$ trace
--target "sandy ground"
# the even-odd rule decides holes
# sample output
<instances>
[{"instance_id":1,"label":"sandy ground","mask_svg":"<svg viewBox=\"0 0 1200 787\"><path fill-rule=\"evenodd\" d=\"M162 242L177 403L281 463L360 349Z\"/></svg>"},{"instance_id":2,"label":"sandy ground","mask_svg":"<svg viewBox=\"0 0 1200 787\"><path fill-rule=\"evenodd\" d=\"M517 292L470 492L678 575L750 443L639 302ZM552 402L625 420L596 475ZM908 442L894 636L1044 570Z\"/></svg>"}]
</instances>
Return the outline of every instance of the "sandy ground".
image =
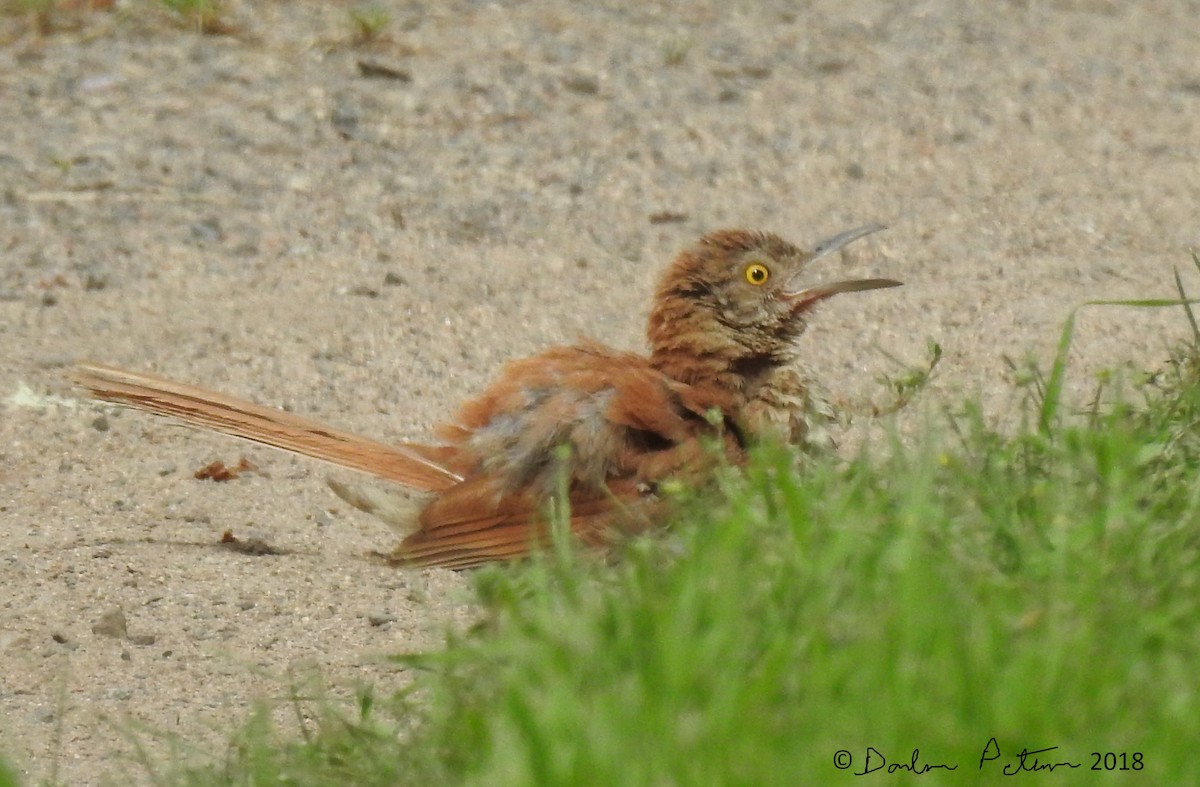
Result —
<instances>
[{"instance_id":1,"label":"sandy ground","mask_svg":"<svg viewBox=\"0 0 1200 787\"><path fill-rule=\"evenodd\" d=\"M324 466L82 401L64 377L70 362L83 358L158 372L296 410L384 439L419 438L511 357L583 335L637 349L652 283L671 254L703 232L726 225L770 229L803 244L863 222L885 221L892 229L827 265L830 272L901 277L907 287L830 302L804 341L814 369L838 396L869 397L894 357L919 362L929 338L946 348L937 388L982 394L994 414L1010 406L1003 357L1048 356L1070 307L1088 298L1170 295L1173 265L1200 291L1187 249L1200 243L1200 42L1195 1L831 2L411 2L394 4L387 40L355 47L345 3L244 3L231 6L236 37L200 36L130 3L39 38L18 18L0 17L0 617L0 746L28 776L88 785L129 768L127 732L163 752L151 730L179 735L212 756L255 698L283 697L288 676L316 672L339 694L363 680L396 687L406 676L378 663L379 655L432 647L471 616L468 580L447 571L390 571L362 557L393 542L387 528L343 507L323 486ZM1097 309L1083 314L1072 358L1071 391L1085 396L1095 370L1127 362L1154 367L1187 326L1179 314ZM193 479L195 468L246 456L261 469L225 485ZM285 554L248 557L215 546L223 531L262 537ZM384 66L392 76L365 74L360 62ZM102 623L121 610L128 632Z\"/></svg>"}]
</instances>

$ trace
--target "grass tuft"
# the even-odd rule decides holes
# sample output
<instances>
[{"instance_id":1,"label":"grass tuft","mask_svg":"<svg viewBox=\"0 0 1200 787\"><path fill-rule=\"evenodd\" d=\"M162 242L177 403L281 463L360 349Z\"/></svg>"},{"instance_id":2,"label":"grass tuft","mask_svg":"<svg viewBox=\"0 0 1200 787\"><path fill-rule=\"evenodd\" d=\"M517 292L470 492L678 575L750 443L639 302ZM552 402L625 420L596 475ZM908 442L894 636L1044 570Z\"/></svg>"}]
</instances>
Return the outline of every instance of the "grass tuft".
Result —
<instances>
[{"instance_id":1,"label":"grass tuft","mask_svg":"<svg viewBox=\"0 0 1200 787\"><path fill-rule=\"evenodd\" d=\"M377 5L363 5L349 10L348 15L354 30L356 43L360 45L368 44L380 39L393 20L392 14L387 8Z\"/></svg>"},{"instance_id":2,"label":"grass tuft","mask_svg":"<svg viewBox=\"0 0 1200 787\"><path fill-rule=\"evenodd\" d=\"M685 62L689 53L694 46L694 41L686 37L677 37L664 41L661 46L663 63L667 66L680 66Z\"/></svg>"},{"instance_id":3,"label":"grass tuft","mask_svg":"<svg viewBox=\"0 0 1200 787\"><path fill-rule=\"evenodd\" d=\"M185 24L200 33L208 35L230 35L238 31L227 19L228 4L227 0L157 0L162 6Z\"/></svg>"}]
</instances>

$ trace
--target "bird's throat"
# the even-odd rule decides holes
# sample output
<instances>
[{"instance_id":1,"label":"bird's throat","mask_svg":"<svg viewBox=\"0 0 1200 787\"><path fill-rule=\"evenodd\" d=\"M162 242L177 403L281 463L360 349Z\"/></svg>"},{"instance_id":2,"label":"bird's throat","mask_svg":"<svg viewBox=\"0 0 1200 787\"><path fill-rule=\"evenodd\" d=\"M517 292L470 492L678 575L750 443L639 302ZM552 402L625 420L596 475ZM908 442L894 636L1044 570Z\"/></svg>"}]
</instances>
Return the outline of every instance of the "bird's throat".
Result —
<instances>
[{"instance_id":1,"label":"bird's throat","mask_svg":"<svg viewBox=\"0 0 1200 787\"><path fill-rule=\"evenodd\" d=\"M729 348L714 348L676 346L655 348L651 355L651 364L668 376L685 384L725 394L721 397L737 407L753 394L786 360L763 354L730 353Z\"/></svg>"}]
</instances>

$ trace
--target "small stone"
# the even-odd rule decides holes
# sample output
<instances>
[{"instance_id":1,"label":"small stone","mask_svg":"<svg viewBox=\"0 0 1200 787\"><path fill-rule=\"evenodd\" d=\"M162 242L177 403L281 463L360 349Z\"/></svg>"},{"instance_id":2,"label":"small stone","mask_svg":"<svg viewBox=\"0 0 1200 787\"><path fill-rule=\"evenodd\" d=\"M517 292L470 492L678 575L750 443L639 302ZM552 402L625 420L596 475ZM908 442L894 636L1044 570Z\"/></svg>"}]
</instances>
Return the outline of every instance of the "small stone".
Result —
<instances>
[{"instance_id":1,"label":"small stone","mask_svg":"<svg viewBox=\"0 0 1200 787\"><path fill-rule=\"evenodd\" d=\"M363 77L370 78L386 79L408 84L412 82L412 74L405 68L378 60L364 58L357 61L357 65L360 73Z\"/></svg>"},{"instance_id":2,"label":"small stone","mask_svg":"<svg viewBox=\"0 0 1200 787\"><path fill-rule=\"evenodd\" d=\"M841 73L849 68L851 64L849 60L834 58L819 60L813 67L818 73L831 75Z\"/></svg>"},{"instance_id":3,"label":"small stone","mask_svg":"<svg viewBox=\"0 0 1200 787\"><path fill-rule=\"evenodd\" d=\"M216 244L223 240L224 234L219 221L216 217L209 217L192 223L189 228L192 239L202 244Z\"/></svg>"},{"instance_id":4,"label":"small stone","mask_svg":"<svg viewBox=\"0 0 1200 787\"><path fill-rule=\"evenodd\" d=\"M600 81L595 77L590 75L577 74L566 77L563 81L564 87L571 92L582 95L597 95L600 91Z\"/></svg>"},{"instance_id":5,"label":"small stone","mask_svg":"<svg viewBox=\"0 0 1200 787\"><path fill-rule=\"evenodd\" d=\"M136 634L128 637L129 642L134 645L143 647L153 645L157 642L157 634Z\"/></svg>"},{"instance_id":6,"label":"small stone","mask_svg":"<svg viewBox=\"0 0 1200 787\"><path fill-rule=\"evenodd\" d=\"M70 353L46 353L38 356L35 361L39 367L50 369L64 368L73 365L76 360L75 355Z\"/></svg>"},{"instance_id":7,"label":"small stone","mask_svg":"<svg viewBox=\"0 0 1200 787\"><path fill-rule=\"evenodd\" d=\"M59 644L68 644L69 640L66 636L58 632L55 632L50 635L53 641Z\"/></svg>"},{"instance_id":8,"label":"small stone","mask_svg":"<svg viewBox=\"0 0 1200 787\"><path fill-rule=\"evenodd\" d=\"M388 215L392 220L393 224L400 229L406 229L406 222L403 211L399 206L393 206L388 211Z\"/></svg>"},{"instance_id":9,"label":"small stone","mask_svg":"<svg viewBox=\"0 0 1200 787\"><path fill-rule=\"evenodd\" d=\"M395 616L388 613L377 613L375 614L368 615L368 622L373 627L380 627L393 622L396 620Z\"/></svg>"},{"instance_id":10,"label":"small stone","mask_svg":"<svg viewBox=\"0 0 1200 787\"><path fill-rule=\"evenodd\" d=\"M110 428L110 423L105 415L98 415L91 423L92 428L100 432L108 432Z\"/></svg>"},{"instance_id":11,"label":"small stone","mask_svg":"<svg viewBox=\"0 0 1200 787\"><path fill-rule=\"evenodd\" d=\"M330 121L333 126L339 133L348 138L355 136L358 130L359 120L358 114L354 109L344 106L334 107L330 114Z\"/></svg>"},{"instance_id":12,"label":"small stone","mask_svg":"<svg viewBox=\"0 0 1200 787\"><path fill-rule=\"evenodd\" d=\"M685 222L688 218L688 214L682 212L669 210L660 210L649 214L648 219L650 223L656 225Z\"/></svg>"},{"instance_id":13,"label":"small stone","mask_svg":"<svg viewBox=\"0 0 1200 787\"><path fill-rule=\"evenodd\" d=\"M127 623L124 613L118 608L103 614L98 622L93 625L91 630L94 634L119 639L124 639L128 636Z\"/></svg>"}]
</instances>

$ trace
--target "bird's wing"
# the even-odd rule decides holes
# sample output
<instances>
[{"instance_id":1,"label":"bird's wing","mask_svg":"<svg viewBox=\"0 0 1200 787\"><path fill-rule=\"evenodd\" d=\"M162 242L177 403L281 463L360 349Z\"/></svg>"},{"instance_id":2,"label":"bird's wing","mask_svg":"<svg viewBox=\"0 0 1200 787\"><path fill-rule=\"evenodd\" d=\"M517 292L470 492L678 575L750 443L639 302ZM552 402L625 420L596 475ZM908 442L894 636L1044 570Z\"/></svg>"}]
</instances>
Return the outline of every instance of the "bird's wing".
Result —
<instances>
[{"instance_id":1,"label":"bird's wing","mask_svg":"<svg viewBox=\"0 0 1200 787\"><path fill-rule=\"evenodd\" d=\"M439 436L458 449L461 457L475 457L474 473L495 476L505 493L531 485L550 492L558 485L557 473L566 468L568 482L598 485L602 482L639 473L638 467L645 459L694 439L700 433L711 431L711 425L684 400L688 387L665 376L640 356L615 351L596 345L557 348L508 364L490 387L462 407L454 423L439 429Z\"/></svg>"},{"instance_id":2,"label":"bird's wing","mask_svg":"<svg viewBox=\"0 0 1200 787\"><path fill-rule=\"evenodd\" d=\"M435 566L453 569L465 569L495 561L519 558L549 544L556 515L548 498L527 493L496 498L491 478L479 477L465 482L431 502L421 514L419 530L406 538L388 558L397 565L418 567ZM581 487L571 491L568 511L562 513L572 535L584 545L599 547L610 544L615 533L642 531L655 519L660 501L655 496L627 479L615 482L605 491Z\"/></svg>"},{"instance_id":3,"label":"bird's wing","mask_svg":"<svg viewBox=\"0 0 1200 787\"><path fill-rule=\"evenodd\" d=\"M475 472L434 499L420 513L417 530L406 538L391 556L397 563L461 568L496 560L518 557L547 542L547 511L562 485L568 489L570 531L584 543L603 544L615 529L641 529L659 514L654 485L703 458L707 451L700 437L712 433L712 426L683 400L685 386L661 374L641 358L591 346L558 348L508 365L491 387L464 406L456 423L441 434L477 460Z\"/></svg>"},{"instance_id":4,"label":"bird's wing","mask_svg":"<svg viewBox=\"0 0 1200 787\"><path fill-rule=\"evenodd\" d=\"M389 445L350 433L337 430L317 421L194 386L180 383L152 375L92 364L80 364L74 370L74 380L99 399L175 418L186 423L332 463L339 466L367 473L420 490L438 492L451 488L464 479L439 459L441 452L436 448L411 444Z\"/></svg>"}]
</instances>

